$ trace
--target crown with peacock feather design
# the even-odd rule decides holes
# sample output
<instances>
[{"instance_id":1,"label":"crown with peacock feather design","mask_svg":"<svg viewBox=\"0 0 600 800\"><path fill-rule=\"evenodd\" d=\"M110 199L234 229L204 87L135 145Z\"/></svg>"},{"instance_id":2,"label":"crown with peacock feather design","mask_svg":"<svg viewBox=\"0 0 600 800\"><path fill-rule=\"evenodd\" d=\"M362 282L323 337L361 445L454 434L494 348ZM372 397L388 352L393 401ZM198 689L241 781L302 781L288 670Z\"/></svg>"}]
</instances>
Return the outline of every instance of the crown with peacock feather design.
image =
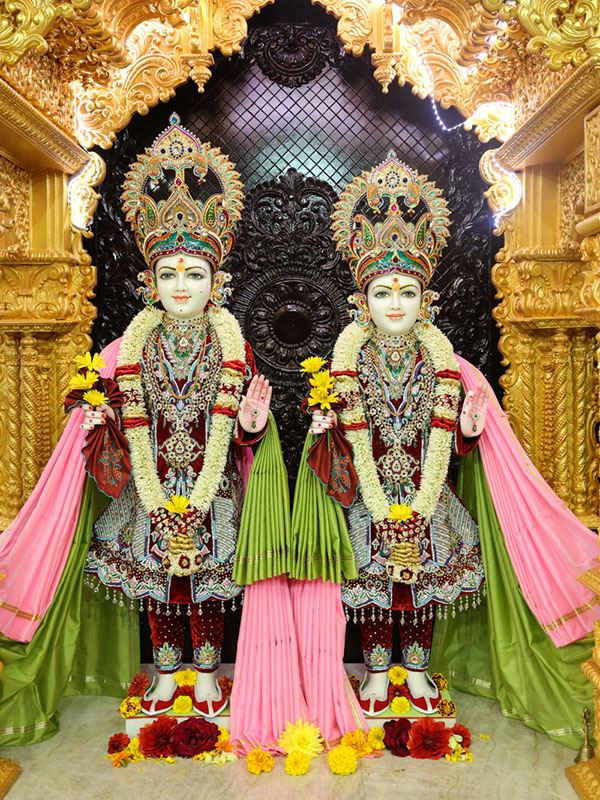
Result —
<instances>
[{"instance_id":1,"label":"crown with peacock feather design","mask_svg":"<svg viewBox=\"0 0 600 800\"><path fill-rule=\"evenodd\" d=\"M438 263L441 252L448 238L449 212L446 202L435 184L403 163L390 150L385 161L369 171L365 171L346 186L335 205L332 224L336 246L348 261L359 290L363 292L368 282L377 275L395 272L415 276L426 288Z\"/></svg>"},{"instance_id":2,"label":"crown with peacock feather design","mask_svg":"<svg viewBox=\"0 0 600 800\"><path fill-rule=\"evenodd\" d=\"M131 166L123 186L123 209L136 237L136 242L151 269L160 257L183 251L207 259L216 273L234 243L233 230L243 210L243 187L234 165L218 148L202 142L180 124L180 117L175 113L170 116L170 126L156 138L152 146L146 149ZM208 173L212 173L217 181L221 191L208 197L204 202L193 198L186 180L186 170L191 170L198 185L204 184ZM148 192L157 189L164 180L169 184L169 198L155 202ZM175 174L171 180L167 173L168 169Z\"/></svg>"}]
</instances>

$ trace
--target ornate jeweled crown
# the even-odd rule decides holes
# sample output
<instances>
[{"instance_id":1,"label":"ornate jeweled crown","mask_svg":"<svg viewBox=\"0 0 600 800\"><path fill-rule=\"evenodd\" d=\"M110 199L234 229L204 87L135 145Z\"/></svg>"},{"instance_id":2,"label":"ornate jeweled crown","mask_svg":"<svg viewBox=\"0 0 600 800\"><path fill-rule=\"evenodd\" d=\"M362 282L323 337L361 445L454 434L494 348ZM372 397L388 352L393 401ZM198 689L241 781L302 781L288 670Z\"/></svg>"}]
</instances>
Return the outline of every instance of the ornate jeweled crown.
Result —
<instances>
[{"instance_id":1,"label":"ornate jeweled crown","mask_svg":"<svg viewBox=\"0 0 600 800\"><path fill-rule=\"evenodd\" d=\"M441 191L430 181L398 160L394 152L390 151L385 161L370 171L365 171L346 186L335 205L332 224L336 246L348 260L351 270L361 293L372 278L381 274L396 272L414 276L426 287L436 267L448 236L449 214L446 201L441 197ZM382 222L373 220L382 216Z\"/></svg>"},{"instance_id":2,"label":"ornate jeweled crown","mask_svg":"<svg viewBox=\"0 0 600 800\"><path fill-rule=\"evenodd\" d=\"M234 165L218 148L201 142L189 131L180 125L180 117L175 113L170 116L170 127L158 136L152 146L146 149L131 166L123 186L123 210L133 229L138 246L150 267L161 257L180 251L208 259L215 272L231 249L234 239L233 230L243 210L243 188ZM220 193L213 194L203 202L192 197L186 179L187 169L191 169L199 185L203 184L209 171L214 175L221 189ZM168 183L169 198L156 202L147 192L157 188L164 181Z\"/></svg>"}]
</instances>

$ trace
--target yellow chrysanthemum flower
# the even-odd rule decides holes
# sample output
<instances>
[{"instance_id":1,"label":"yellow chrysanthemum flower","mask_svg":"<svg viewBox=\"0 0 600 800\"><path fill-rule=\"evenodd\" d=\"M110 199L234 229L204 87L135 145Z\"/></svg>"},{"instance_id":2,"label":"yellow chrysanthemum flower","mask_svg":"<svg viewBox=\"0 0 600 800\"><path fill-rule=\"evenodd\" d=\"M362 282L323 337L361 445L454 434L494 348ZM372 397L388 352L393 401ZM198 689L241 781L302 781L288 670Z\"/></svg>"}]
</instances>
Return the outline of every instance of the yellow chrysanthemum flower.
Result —
<instances>
[{"instance_id":1,"label":"yellow chrysanthemum flower","mask_svg":"<svg viewBox=\"0 0 600 800\"><path fill-rule=\"evenodd\" d=\"M192 760L196 760L201 761L205 760L207 756L207 752L203 751L192 756Z\"/></svg>"},{"instance_id":2,"label":"yellow chrysanthemum flower","mask_svg":"<svg viewBox=\"0 0 600 800\"><path fill-rule=\"evenodd\" d=\"M301 362L301 372L312 374L319 371L327 362L321 358L317 356L313 356L307 358Z\"/></svg>"},{"instance_id":3,"label":"yellow chrysanthemum flower","mask_svg":"<svg viewBox=\"0 0 600 800\"><path fill-rule=\"evenodd\" d=\"M188 498L184 496L173 495L165 504L165 508L172 513L182 516L186 513L190 506Z\"/></svg>"},{"instance_id":4,"label":"yellow chrysanthemum flower","mask_svg":"<svg viewBox=\"0 0 600 800\"><path fill-rule=\"evenodd\" d=\"M373 749L368 742L363 731L358 729L347 733L342 737L341 744L352 748L355 752L358 758L360 758L371 753Z\"/></svg>"},{"instance_id":5,"label":"yellow chrysanthemum flower","mask_svg":"<svg viewBox=\"0 0 600 800\"><path fill-rule=\"evenodd\" d=\"M308 397L308 405L310 406L319 404L322 409L330 409L332 403L337 403L339 400L339 393L331 393L326 389L319 387L314 387L311 391Z\"/></svg>"},{"instance_id":6,"label":"yellow chrysanthemum flower","mask_svg":"<svg viewBox=\"0 0 600 800\"><path fill-rule=\"evenodd\" d=\"M104 393L94 389L91 389L83 393L83 398L85 402L94 407L101 405L107 402L108 398Z\"/></svg>"},{"instance_id":7,"label":"yellow chrysanthemum flower","mask_svg":"<svg viewBox=\"0 0 600 800\"><path fill-rule=\"evenodd\" d=\"M134 736L131 740L127 748L131 755L131 761L135 763L144 760L144 757L141 753L139 747L139 738Z\"/></svg>"},{"instance_id":8,"label":"yellow chrysanthemum flower","mask_svg":"<svg viewBox=\"0 0 600 800\"><path fill-rule=\"evenodd\" d=\"M269 772L272 770L274 763L274 758L268 751L264 751L256 746L246 757L247 770L253 774L259 774L262 772Z\"/></svg>"},{"instance_id":9,"label":"yellow chrysanthemum flower","mask_svg":"<svg viewBox=\"0 0 600 800\"><path fill-rule=\"evenodd\" d=\"M401 522L405 521L411 517L413 513L412 509L406 504L402 503L403 504L393 504L390 508L390 518L393 520L401 521Z\"/></svg>"},{"instance_id":10,"label":"yellow chrysanthemum flower","mask_svg":"<svg viewBox=\"0 0 600 800\"><path fill-rule=\"evenodd\" d=\"M140 697L126 697L122 702L119 709L121 714L124 718L128 718L136 716L141 713L141 706Z\"/></svg>"},{"instance_id":11,"label":"yellow chrysanthemum flower","mask_svg":"<svg viewBox=\"0 0 600 800\"><path fill-rule=\"evenodd\" d=\"M180 670L175 673L173 677L178 687L191 686L195 686L197 679L197 674L194 670L188 669Z\"/></svg>"},{"instance_id":12,"label":"yellow chrysanthemum flower","mask_svg":"<svg viewBox=\"0 0 600 800\"><path fill-rule=\"evenodd\" d=\"M373 750L381 750L385 748L384 738L385 734L384 729L376 727L372 727L368 732L367 741Z\"/></svg>"},{"instance_id":13,"label":"yellow chrysanthemum flower","mask_svg":"<svg viewBox=\"0 0 600 800\"><path fill-rule=\"evenodd\" d=\"M105 368L105 363L102 357L98 354L91 355L88 351L82 356L76 356L74 360L80 369L85 368L94 370L98 370L101 368Z\"/></svg>"},{"instance_id":14,"label":"yellow chrysanthemum flower","mask_svg":"<svg viewBox=\"0 0 600 800\"><path fill-rule=\"evenodd\" d=\"M72 390L87 390L92 388L95 384L99 377L99 373L88 370L85 375L78 373L69 381L69 388Z\"/></svg>"},{"instance_id":15,"label":"yellow chrysanthemum flower","mask_svg":"<svg viewBox=\"0 0 600 800\"><path fill-rule=\"evenodd\" d=\"M394 697L391 703L391 708L392 712L399 715L403 715L407 714L410 710L410 704L409 700L405 697Z\"/></svg>"},{"instance_id":16,"label":"yellow chrysanthemum flower","mask_svg":"<svg viewBox=\"0 0 600 800\"><path fill-rule=\"evenodd\" d=\"M294 724L288 722L287 726L277 742L287 754L295 751L306 754L311 758L315 757L323 750L323 744L318 727L301 719Z\"/></svg>"},{"instance_id":17,"label":"yellow chrysanthemum flower","mask_svg":"<svg viewBox=\"0 0 600 800\"><path fill-rule=\"evenodd\" d=\"M315 388L329 390L333 386L334 380L331 376L328 369L315 374L309 381L310 385Z\"/></svg>"},{"instance_id":18,"label":"yellow chrysanthemum flower","mask_svg":"<svg viewBox=\"0 0 600 800\"><path fill-rule=\"evenodd\" d=\"M355 772L357 767L358 760L355 752L353 748L345 745L340 744L334 748L329 752L327 757L330 768L334 774L347 775Z\"/></svg>"},{"instance_id":19,"label":"yellow chrysanthemum flower","mask_svg":"<svg viewBox=\"0 0 600 800\"><path fill-rule=\"evenodd\" d=\"M293 751L287 755L285 762L285 770L287 774L296 776L297 775L302 775L307 773L310 766L311 758L305 753L298 751Z\"/></svg>"},{"instance_id":20,"label":"yellow chrysanthemum flower","mask_svg":"<svg viewBox=\"0 0 600 800\"><path fill-rule=\"evenodd\" d=\"M407 673L405 669L401 666L395 666L388 670L388 675L390 683L395 686L400 686L404 685L407 677Z\"/></svg>"},{"instance_id":21,"label":"yellow chrysanthemum flower","mask_svg":"<svg viewBox=\"0 0 600 800\"><path fill-rule=\"evenodd\" d=\"M190 714L192 710L192 698L186 695L175 698L173 705L173 713L178 714L186 715L184 714Z\"/></svg>"}]
</instances>

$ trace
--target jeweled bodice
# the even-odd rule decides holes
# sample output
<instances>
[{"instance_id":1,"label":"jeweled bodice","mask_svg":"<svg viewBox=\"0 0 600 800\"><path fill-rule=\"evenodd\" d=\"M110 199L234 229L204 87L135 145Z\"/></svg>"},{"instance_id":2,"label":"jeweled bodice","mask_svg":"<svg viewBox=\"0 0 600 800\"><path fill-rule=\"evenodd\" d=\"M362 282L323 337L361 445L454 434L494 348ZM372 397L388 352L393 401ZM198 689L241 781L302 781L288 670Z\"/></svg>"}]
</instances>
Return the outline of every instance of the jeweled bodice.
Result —
<instances>
[{"instance_id":1,"label":"jeweled bodice","mask_svg":"<svg viewBox=\"0 0 600 800\"><path fill-rule=\"evenodd\" d=\"M187 495L202 466L206 441L206 419L214 402L218 387L222 360L220 346L205 317L189 321L173 319L165 315L162 323L152 332L145 345L142 358L143 381L151 424L151 434L158 473L166 489Z\"/></svg>"},{"instance_id":2,"label":"jeweled bodice","mask_svg":"<svg viewBox=\"0 0 600 800\"><path fill-rule=\"evenodd\" d=\"M432 360L426 350L420 346L412 331L402 336L390 337L375 333L362 349L358 361L358 372L366 416L370 425L374 456L382 484L390 503L410 502L420 485L421 464L428 436L428 425L434 401L435 377Z\"/></svg>"}]
</instances>

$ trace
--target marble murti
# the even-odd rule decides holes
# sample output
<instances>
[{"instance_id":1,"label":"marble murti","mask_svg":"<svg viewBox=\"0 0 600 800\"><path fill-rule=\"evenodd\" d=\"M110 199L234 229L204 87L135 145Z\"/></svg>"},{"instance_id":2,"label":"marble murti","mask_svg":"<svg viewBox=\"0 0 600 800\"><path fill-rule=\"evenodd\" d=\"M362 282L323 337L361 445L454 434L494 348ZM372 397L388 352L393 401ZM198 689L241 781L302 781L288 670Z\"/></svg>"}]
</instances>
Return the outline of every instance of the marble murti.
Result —
<instances>
[{"instance_id":1,"label":"marble murti","mask_svg":"<svg viewBox=\"0 0 600 800\"><path fill-rule=\"evenodd\" d=\"M349 776L335 776L330 772L325 756L314 759L306 776L291 777L284 772L284 758L276 758L272 774L250 775L243 760L219 767L182 759L173 764L140 762L118 770L103 759L109 736L125 728L115 698L70 696L61 701L60 732L51 739L38 745L0 749L0 756L14 759L22 768L22 774L7 796L11 800L187 800L239 800L263 800L268 797L320 800L374 800L394 797L415 800L576 800L577 796L564 774L564 768L573 763L575 752L551 741L546 735L529 729L519 721L503 718L496 702L457 692L453 695L459 710L458 719L472 731L473 763L453 763L394 757L387 750L380 759L360 759L356 773ZM482 740L478 734L487 734L491 738Z\"/></svg>"}]
</instances>

